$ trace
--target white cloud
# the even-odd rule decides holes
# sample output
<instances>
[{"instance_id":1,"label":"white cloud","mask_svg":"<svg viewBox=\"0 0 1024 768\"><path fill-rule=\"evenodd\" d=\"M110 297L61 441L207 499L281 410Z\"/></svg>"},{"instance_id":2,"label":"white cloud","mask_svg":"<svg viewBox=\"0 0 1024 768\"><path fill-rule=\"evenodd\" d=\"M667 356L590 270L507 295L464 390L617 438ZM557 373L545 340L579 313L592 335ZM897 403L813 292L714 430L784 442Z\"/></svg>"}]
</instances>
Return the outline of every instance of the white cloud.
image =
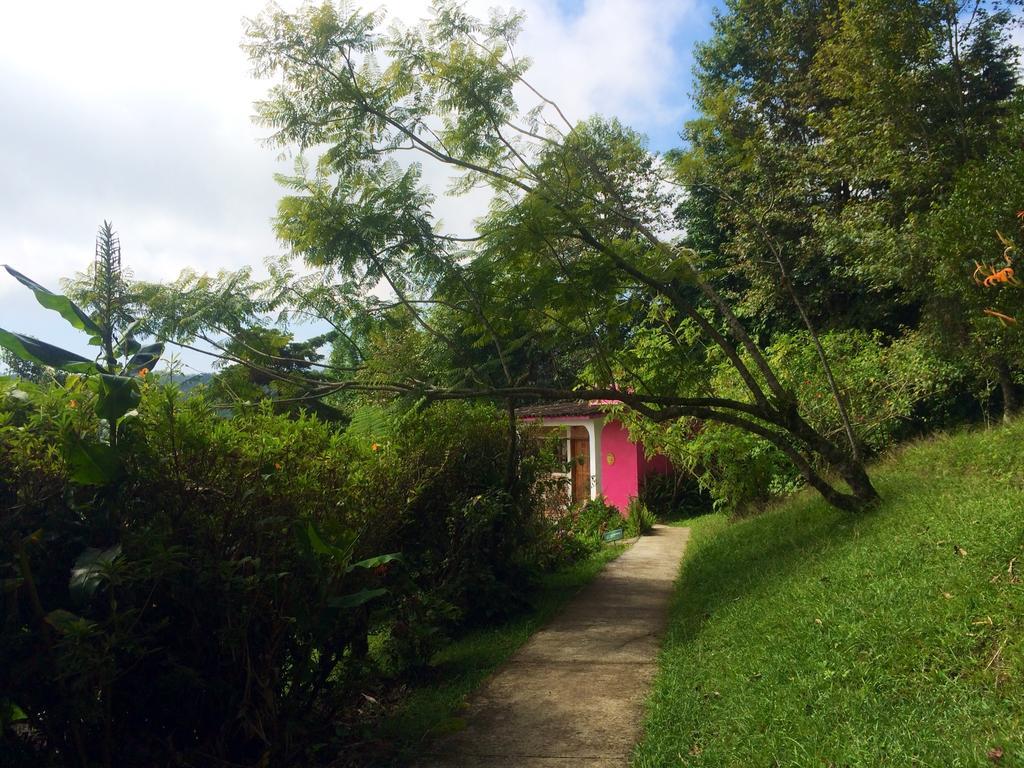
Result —
<instances>
[{"instance_id":1,"label":"white cloud","mask_svg":"<svg viewBox=\"0 0 1024 768\"><path fill-rule=\"evenodd\" d=\"M241 48L242 18L260 13L261 0L182 0L167 5L138 0L5 4L0 29L0 98L5 114L0 121L0 155L5 181L0 187L0 258L49 285L90 263L94 233L101 220L112 219L121 236L126 261L140 278L171 278L184 266L205 270L259 263L278 250L269 222L281 193L271 175L282 168L273 151L259 144L266 131L251 124L252 103L267 87L249 77L249 64ZM672 43L681 26L703 20L706 0L586 0L570 12L557 0L520 0L528 18L518 51L533 60L532 83L562 104L573 120L598 112L619 117L644 131L678 127L683 115L685 86L679 83L690 54ZM7 300L19 287L0 278L0 327L19 329L46 327L45 313L24 315L24 303ZM478 195L471 200L443 200L437 210L451 228L465 231L484 200ZM423 16L427 2L401 0L384 4L391 18L412 22ZM438 194L443 193L443 174L432 168L426 174ZM470 9L483 15L495 0L471 0Z\"/></svg>"}]
</instances>

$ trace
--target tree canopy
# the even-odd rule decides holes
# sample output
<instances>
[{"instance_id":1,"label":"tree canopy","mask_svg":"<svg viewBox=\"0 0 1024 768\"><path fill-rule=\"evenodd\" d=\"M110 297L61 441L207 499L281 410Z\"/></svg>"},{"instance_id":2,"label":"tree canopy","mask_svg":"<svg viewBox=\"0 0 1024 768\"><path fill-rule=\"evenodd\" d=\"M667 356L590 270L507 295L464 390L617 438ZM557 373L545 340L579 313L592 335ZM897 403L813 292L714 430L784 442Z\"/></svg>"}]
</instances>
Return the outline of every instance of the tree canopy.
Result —
<instances>
[{"instance_id":1,"label":"tree canopy","mask_svg":"<svg viewBox=\"0 0 1024 768\"><path fill-rule=\"evenodd\" d=\"M1012 407L1019 356L981 306L991 299L970 280L974 256L950 247L948 201L961 198L1007 146L1020 119L1017 50L1011 43L1016 1L858 3L731 0L717 18L712 39L697 48L695 99L699 116L684 127L684 146L662 157L648 150L644 137L613 118L568 115L529 80L529 62L514 51L523 15L497 12L478 20L454 2L435 2L429 18L415 27L387 25L384 16L326 3L306 5L292 14L273 7L247 24L246 47L257 75L275 82L256 111L274 146L297 153L296 171L279 179L287 188L274 227L290 254L273 265L264 284L223 274L211 302L169 325L182 337L226 332L232 360L295 380L278 353L241 354L262 311L319 319L332 327L330 360L314 360L298 399L371 391L421 399L492 398L514 407L531 398L593 398L624 402L636 429L699 422L764 440L836 506L861 508L876 496L862 464L881 424L910 418L920 400L936 390L920 381L1001 377L1005 409ZM436 193L424 179L448 175L451 195L488 194L491 204L469 233L440 227ZM956 339L969 338L986 351L968 366L955 360ZM152 297L168 309L189 305L190 287ZM1023 202L999 201L989 237ZM803 343L813 352L806 360L790 353Z\"/></svg>"}]
</instances>

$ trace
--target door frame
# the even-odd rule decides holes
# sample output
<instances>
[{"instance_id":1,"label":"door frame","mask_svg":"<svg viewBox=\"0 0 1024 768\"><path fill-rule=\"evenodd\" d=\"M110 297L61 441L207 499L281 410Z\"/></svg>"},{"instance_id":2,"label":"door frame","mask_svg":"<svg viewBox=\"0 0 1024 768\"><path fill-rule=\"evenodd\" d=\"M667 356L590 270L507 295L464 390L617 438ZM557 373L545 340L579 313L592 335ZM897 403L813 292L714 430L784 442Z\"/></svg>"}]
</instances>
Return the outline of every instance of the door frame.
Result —
<instances>
[{"instance_id":1,"label":"door frame","mask_svg":"<svg viewBox=\"0 0 1024 768\"><path fill-rule=\"evenodd\" d=\"M589 483L590 489L589 498L594 499L601 494L602 487L601 482L601 434L604 423L604 417L592 418L563 418L541 419L541 424L546 427L562 427L564 431L564 439L567 443L565 456L571 456L571 427L577 426L586 428L589 440ZM572 479L570 474L568 491L571 501L572 497Z\"/></svg>"}]
</instances>

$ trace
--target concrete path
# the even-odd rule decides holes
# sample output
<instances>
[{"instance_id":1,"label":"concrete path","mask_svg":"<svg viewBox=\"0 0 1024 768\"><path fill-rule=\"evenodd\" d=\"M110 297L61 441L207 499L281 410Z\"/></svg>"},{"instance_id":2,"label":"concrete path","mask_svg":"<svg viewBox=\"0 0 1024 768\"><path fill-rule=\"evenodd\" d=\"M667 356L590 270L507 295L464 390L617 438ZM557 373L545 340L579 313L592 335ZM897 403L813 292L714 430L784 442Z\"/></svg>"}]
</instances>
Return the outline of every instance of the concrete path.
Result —
<instances>
[{"instance_id":1,"label":"concrete path","mask_svg":"<svg viewBox=\"0 0 1024 768\"><path fill-rule=\"evenodd\" d=\"M656 526L652 535L645 536L603 570L551 623L534 635L515 655L471 697L466 717L467 727L433 745L432 754L422 759L421 768L622 768L640 735L645 702L656 667L656 659L667 616L667 606L690 529Z\"/></svg>"}]
</instances>

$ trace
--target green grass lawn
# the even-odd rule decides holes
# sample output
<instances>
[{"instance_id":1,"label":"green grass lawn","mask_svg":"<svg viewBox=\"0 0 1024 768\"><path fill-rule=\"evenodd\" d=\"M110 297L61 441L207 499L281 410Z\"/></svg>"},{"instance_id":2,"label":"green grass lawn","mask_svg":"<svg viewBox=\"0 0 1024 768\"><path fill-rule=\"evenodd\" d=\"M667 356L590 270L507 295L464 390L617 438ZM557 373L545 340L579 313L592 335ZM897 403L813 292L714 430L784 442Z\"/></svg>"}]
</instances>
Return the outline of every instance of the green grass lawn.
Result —
<instances>
[{"instance_id":1,"label":"green grass lawn","mask_svg":"<svg viewBox=\"0 0 1024 768\"><path fill-rule=\"evenodd\" d=\"M634 753L633 768L660 766L1024 766L1024 421L1008 427L933 438L904 448L872 469L884 502L874 511L856 517L831 510L810 493L801 494L766 514L731 524L718 515L697 520L681 573L658 675L649 703L645 737Z\"/></svg>"},{"instance_id":2,"label":"green grass lawn","mask_svg":"<svg viewBox=\"0 0 1024 768\"><path fill-rule=\"evenodd\" d=\"M401 704L377 727L375 736L384 746L394 764L405 765L433 738L464 727L461 710L469 694L493 671L521 646L610 561L619 556L626 547L619 545L606 546L587 559L568 568L543 576L537 591L532 597L530 610L501 625L471 632L444 648L431 662L431 682L412 687L405 695Z\"/></svg>"}]
</instances>

